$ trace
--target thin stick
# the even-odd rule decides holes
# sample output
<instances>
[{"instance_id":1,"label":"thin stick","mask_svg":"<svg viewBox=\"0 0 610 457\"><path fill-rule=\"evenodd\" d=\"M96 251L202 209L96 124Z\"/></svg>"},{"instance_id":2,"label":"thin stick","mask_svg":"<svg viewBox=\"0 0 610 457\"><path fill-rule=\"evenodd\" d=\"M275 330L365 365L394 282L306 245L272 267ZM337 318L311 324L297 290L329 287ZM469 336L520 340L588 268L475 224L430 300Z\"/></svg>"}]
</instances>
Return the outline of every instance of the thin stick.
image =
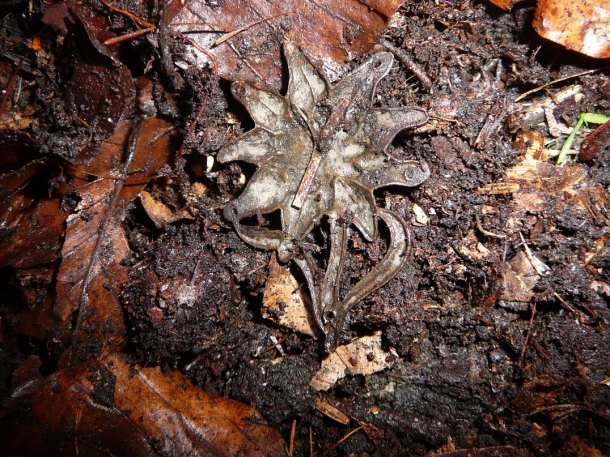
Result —
<instances>
[{"instance_id":1,"label":"thin stick","mask_svg":"<svg viewBox=\"0 0 610 457\"><path fill-rule=\"evenodd\" d=\"M112 3L111 3L106 0L100 0L103 4L114 12L127 16L129 18L139 26L143 28L134 32L130 33L106 40L102 43L107 46L138 37L146 34L154 30L155 30L155 25L138 17L138 16L126 10L117 7Z\"/></svg>"},{"instance_id":2,"label":"thin stick","mask_svg":"<svg viewBox=\"0 0 610 457\"><path fill-rule=\"evenodd\" d=\"M563 299L557 292L553 292L553 295L559 300L561 304L571 311L575 313L577 313L577 311L570 305L565 301Z\"/></svg>"},{"instance_id":3,"label":"thin stick","mask_svg":"<svg viewBox=\"0 0 610 457\"><path fill-rule=\"evenodd\" d=\"M296 419L293 419L292 424L290 436L289 447L289 456L291 457L293 456L294 444L296 429L296 423L297 423Z\"/></svg>"},{"instance_id":4,"label":"thin stick","mask_svg":"<svg viewBox=\"0 0 610 457\"><path fill-rule=\"evenodd\" d=\"M532 308L531 315L525 340L520 352L519 359L520 363L522 361L526 351L532 331L533 323L536 311L536 302L534 302L532 306Z\"/></svg>"},{"instance_id":5,"label":"thin stick","mask_svg":"<svg viewBox=\"0 0 610 457\"><path fill-rule=\"evenodd\" d=\"M393 53L405 66L411 70L414 74L426 88L428 90L432 89L433 83L427 75L422 67L413 61L407 53L401 49L396 47L386 40L382 40L381 44L384 48Z\"/></svg>"},{"instance_id":6,"label":"thin stick","mask_svg":"<svg viewBox=\"0 0 610 457\"><path fill-rule=\"evenodd\" d=\"M309 443L310 453L310 457L314 457L313 450L313 438L312 429L310 425L309 430Z\"/></svg>"},{"instance_id":7,"label":"thin stick","mask_svg":"<svg viewBox=\"0 0 610 457\"><path fill-rule=\"evenodd\" d=\"M192 45L206 56L211 62L213 67L212 69L214 74L217 75L218 71L218 62L216 58L212 53L201 46L195 41L189 37L183 35L185 39L189 41L191 45Z\"/></svg>"},{"instance_id":8,"label":"thin stick","mask_svg":"<svg viewBox=\"0 0 610 457\"><path fill-rule=\"evenodd\" d=\"M153 26L143 29L117 37L109 39L104 41L103 44L108 46L114 44L138 37L146 34L154 30L156 28Z\"/></svg>"},{"instance_id":9,"label":"thin stick","mask_svg":"<svg viewBox=\"0 0 610 457\"><path fill-rule=\"evenodd\" d=\"M487 230L483 228L479 215L480 214L475 214L475 217L476 225L479 231L483 234L493 238L504 239L508 237L504 234L498 234Z\"/></svg>"},{"instance_id":10,"label":"thin stick","mask_svg":"<svg viewBox=\"0 0 610 457\"><path fill-rule=\"evenodd\" d=\"M609 67L603 67L601 68L589 70L571 75L554 80L542 85L528 91L522 94L515 99L514 102L518 102L526 97L531 94L539 91L547 87L556 83L565 81L574 78L582 76L603 70Z\"/></svg>"},{"instance_id":11,"label":"thin stick","mask_svg":"<svg viewBox=\"0 0 610 457\"><path fill-rule=\"evenodd\" d=\"M114 4L109 2L106 0L101 0L102 3L114 12L125 15L131 19L137 24L144 28L153 27L153 29L155 25L140 18L134 14L126 10L124 10L114 6Z\"/></svg>"},{"instance_id":12,"label":"thin stick","mask_svg":"<svg viewBox=\"0 0 610 457\"><path fill-rule=\"evenodd\" d=\"M540 263L540 261L536 262L534 259L534 256L526 242L521 232L519 232L519 235L523 244L525 251L527 257L531 265L534 269L538 275L543 276L547 273L548 269L548 267L547 266L547 271L541 271L539 267ZM546 264L541 264L544 265L546 268Z\"/></svg>"},{"instance_id":13,"label":"thin stick","mask_svg":"<svg viewBox=\"0 0 610 457\"><path fill-rule=\"evenodd\" d=\"M360 426L359 427L353 430L348 433L338 441L325 450L319 457L325 457L331 453L334 450L341 444L351 436L357 432L363 429L363 428L364 427Z\"/></svg>"},{"instance_id":14,"label":"thin stick","mask_svg":"<svg viewBox=\"0 0 610 457\"><path fill-rule=\"evenodd\" d=\"M259 24L270 20L279 17L288 15L288 13L280 13L280 14L261 19L257 21L251 23L237 29L229 33L224 35L213 43L212 47L215 47L232 38L236 35L254 26Z\"/></svg>"}]
</instances>

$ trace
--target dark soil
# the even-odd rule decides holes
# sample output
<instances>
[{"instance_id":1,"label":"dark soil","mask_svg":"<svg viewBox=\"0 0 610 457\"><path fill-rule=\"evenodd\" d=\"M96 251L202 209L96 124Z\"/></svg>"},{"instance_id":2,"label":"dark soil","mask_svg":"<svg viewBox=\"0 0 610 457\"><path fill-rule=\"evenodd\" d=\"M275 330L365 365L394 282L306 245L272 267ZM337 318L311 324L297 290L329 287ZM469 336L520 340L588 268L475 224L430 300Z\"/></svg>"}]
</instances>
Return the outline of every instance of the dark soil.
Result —
<instances>
[{"instance_id":1,"label":"dark soil","mask_svg":"<svg viewBox=\"0 0 610 457\"><path fill-rule=\"evenodd\" d=\"M480 449L481 455L582 455L588 448L610 453L610 379L609 285L608 203L600 203L605 220L556 203L551 190L542 213L517 208L510 194L483 194L475 190L501 180L523 157L512 143L518 130L535 130L549 138L546 122L526 123L515 97L531 88L602 64L541 40L530 27L534 4L521 2L508 14L484 2L424 2L405 5L383 39L404 50L432 82L430 89L399 61L379 86L378 95L384 106L415 105L428 109L432 121L426 127L400 135L391 146L394 156L426 160L432 176L417 189L383 189L376 194L380 206L390 207L409 223L412 252L403 270L392 281L362 301L350 313L343 332L343 342L382 329L385 347L394 349L400 358L390 369L368 376L347 376L325 393L314 392L308 385L324 354L320 341L285 329L261 317L261 305L270 254L247 246L221 216L224 204L238 195L254 169L241 163L205 165L226 141L253 126L242 107L229 95L227 81L216 79L208 68L168 69L162 62L166 52L177 61L186 48L180 37L169 35L156 43L142 37L122 43L119 61L109 66L103 53L89 49L78 21L65 36L40 22L41 13L27 14L25 3L5 7L1 26L0 84L6 88L15 65L20 64L24 83L23 108L34 105L38 119L25 130L27 137L57 159L85 161L81 149L112 134L112 124L99 123L88 129L89 119L119 119L126 104L133 105L133 113L149 110L174 123L184 140L166 180L152 182L146 190L173 208L185 207L192 182L203 182L208 190L190 208L196 219L183 219L158 228L135 200L124 223L132 252L129 281L120 294L127 325L127 352L145 364L180 370L206 391L252 404L287 440L296 419L295 455L309 455L311 433L315 456L352 430L315 411L314 398L321 398L349 416L375 425L385 434L376 440L359 431L340 445L333 455L461 455L455 449ZM26 335L11 317L25 292L52 280L41 278L35 285L20 280L19 269L6 268L2 282L6 290L1 309L6 341L19 341L0 350L5 396L12 368L32 353L40 355L48 372L55 370L59 351L39 335ZM553 86L554 91L579 81L583 97L567 99L555 108L555 118L573 126L580 112L610 113L610 80L607 73L597 72ZM537 282L528 301L511 300L505 296L507 263L525 249L521 238L552 271ZM353 233L345 280L360 278L385 249L385 238L370 243ZM120 90L100 87L98 100L70 89L79 79L113 67L113 75L97 75ZM589 184L608 188L608 149L582 166ZM27 36L39 27L49 46L41 54L19 61ZM122 82L128 73L147 76L153 82L149 92ZM467 243L484 245L489 254L478 259L463 248ZM430 217L427 225L417 222L412 209L415 202ZM115 32L129 29L129 22L115 18L111 26ZM600 249L587 264L583 259L596 245ZM273 337L282 342L283 356L274 347ZM146 18L147 8L129 7ZM90 11L105 11L99 4Z\"/></svg>"}]
</instances>

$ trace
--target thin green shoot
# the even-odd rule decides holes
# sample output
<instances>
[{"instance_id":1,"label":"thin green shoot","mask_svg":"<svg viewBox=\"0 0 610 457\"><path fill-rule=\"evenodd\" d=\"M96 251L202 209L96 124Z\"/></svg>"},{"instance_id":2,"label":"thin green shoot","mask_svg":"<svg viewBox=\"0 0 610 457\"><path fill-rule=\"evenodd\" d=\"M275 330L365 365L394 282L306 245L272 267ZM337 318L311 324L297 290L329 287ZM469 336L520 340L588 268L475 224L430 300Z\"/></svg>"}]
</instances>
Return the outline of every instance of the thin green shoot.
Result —
<instances>
[{"instance_id":1,"label":"thin green shoot","mask_svg":"<svg viewBox=\"0 0 610 457\"><path fill-rule=\"evenodd\" d=\"M610 117L601 114L593 113L581 113L577 122L561 148L556 165L559 166L563 166L567 161L568 152L578 131L579 131L583 124L602 124L610 120Z\"/></svg>"}]
</instances>

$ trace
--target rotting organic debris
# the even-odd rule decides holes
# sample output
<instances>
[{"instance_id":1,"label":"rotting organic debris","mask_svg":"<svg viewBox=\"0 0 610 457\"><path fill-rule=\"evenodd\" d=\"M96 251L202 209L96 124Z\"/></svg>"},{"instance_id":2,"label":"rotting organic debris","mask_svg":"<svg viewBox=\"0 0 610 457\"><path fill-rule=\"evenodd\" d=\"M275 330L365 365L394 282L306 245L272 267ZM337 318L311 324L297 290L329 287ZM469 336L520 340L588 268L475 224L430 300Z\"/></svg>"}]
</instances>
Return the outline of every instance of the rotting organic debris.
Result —
<instances>
[{"instance_id":1,"label":"rotting organic debris","mask_svg":"<svg viewBox=\"0 0 610 457\"><path fill-rule=\"evenodd\" d=\"M429 170L426 162L413 160L400 162L384 154L386 147L401 130L421 125L427 121L426 112L418 108L375 108L371 106L377 83L390 71L394 57L388 52L376 53L332 88L324 81L297 46L288 41L283 44L289 71L289 81L286 97L260 89L247 82L239 81L233 83L232 92L247 109L257 126L220 150L217 158L221 162L241 160L258 165L258 169L241 195L225 207L225 215L243 240L253 246L278 252L278 258L285 263L293 260L303 272L310 293L315 321L325 338L325 348L328 352L336 346L346 316L351 307L387 282L400 270L408 249L408 234L404 220L390 211L376 206L373 191L380 187L391 185L411 187L419 185L429 177ZM372 241L377 235L377 218L382 219L388 227L391 239L385 257L341 299L339 293L349 227L353 223L367 240ZM324 274L320 274L310 246L302 242L322 216L328 216L330 223L330 250ZM241 224L246 217L271 213L280 209L282 231Z\"/></svg>"}]
</instances>

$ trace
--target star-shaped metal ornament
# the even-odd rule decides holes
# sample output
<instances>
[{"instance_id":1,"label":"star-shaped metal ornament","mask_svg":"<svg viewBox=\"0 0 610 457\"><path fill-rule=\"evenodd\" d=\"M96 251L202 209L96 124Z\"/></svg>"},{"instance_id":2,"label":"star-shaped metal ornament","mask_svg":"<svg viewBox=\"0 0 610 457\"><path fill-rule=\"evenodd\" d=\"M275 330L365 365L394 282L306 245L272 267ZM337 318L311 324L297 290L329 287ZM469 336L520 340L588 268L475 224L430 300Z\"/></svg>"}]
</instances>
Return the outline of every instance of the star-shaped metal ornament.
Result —
<instances>
[{"instance_id":1,"label":"star-shaped metal ornament","mask_svg":"<svg viewBox=\"0 0 610 457\"><path fill-rule=\"evenodd\" d=\"M356 303L386 283L400 270L408 249L408 236L404 221L394 213L376 206L373 190L390 185L411 187L419 185L429 177L429 170L424 161L396 161L384 153L388 145L401 130L421 125L427 121L426 112L418 108L374 108L372 104L377 84L390 70L393 62L392 54L385 52L373 54L361 65L334 86L327 84L297 46L288 41L283 44L289 72L289 85L285 96L258 88L249 82L237 81L232 84L233 95L245 106L255 123L255 127L221 149L218 154L219 162L246 161L258 167L241 195L226 206L224 214L244 241L255 247L277 251L281 262L294 261L302 271L308 286L316 322L324 336L327 350L334 348L348 312ZM377 222L380 217L388 227L391 239L386 256L342 297L338 296L350 224L354 225L367 240L371 241L378 235ZM314 226L326 215L330 223L330 252L324 268L320 268L310 250L299 248ZM242 224L245 218L271 213L277 210L281 212L281 230Z\"/></svg>"}]
</instances>

